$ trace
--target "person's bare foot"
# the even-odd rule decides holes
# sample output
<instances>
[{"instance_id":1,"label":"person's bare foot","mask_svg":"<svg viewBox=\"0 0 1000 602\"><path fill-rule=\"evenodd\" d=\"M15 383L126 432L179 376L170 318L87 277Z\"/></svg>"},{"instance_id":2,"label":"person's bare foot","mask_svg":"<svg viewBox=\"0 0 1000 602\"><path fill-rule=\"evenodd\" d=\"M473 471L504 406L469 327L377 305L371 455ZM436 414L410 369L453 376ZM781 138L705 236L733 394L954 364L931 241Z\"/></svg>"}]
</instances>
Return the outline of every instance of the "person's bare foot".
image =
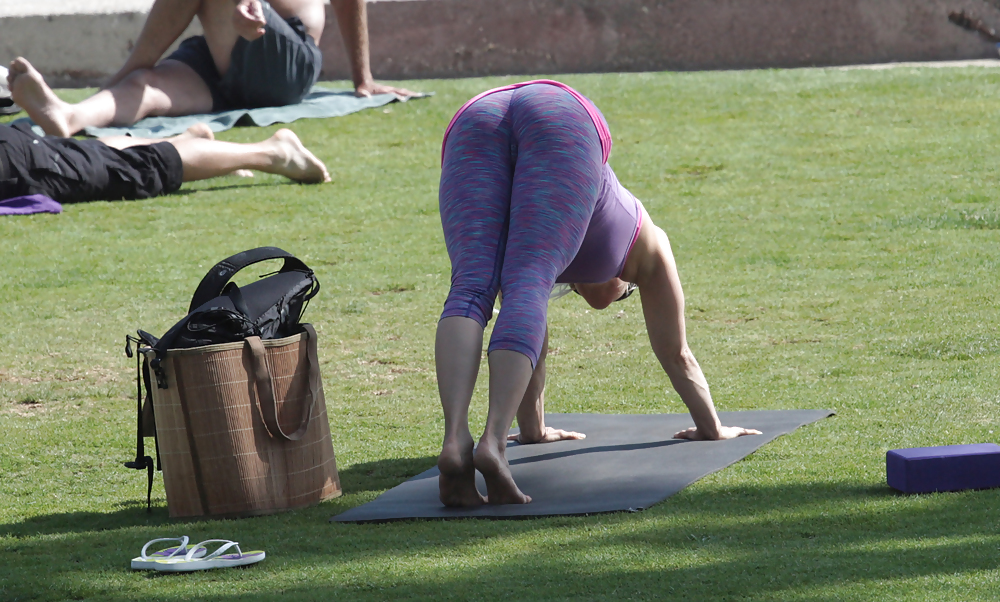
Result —
<instances>
[{"instance_id":1,"label":"person's bare foot","mask_svg":"<svg viewBox=\"0 0 1000 602\"><path fill-rule=\"evenodd\" d=\"M37 70L25 58L19 57L10 63L8 80L13 100L25 110L34 122L42 128L46 134L64 137L70 136L75 133L69 124L70 105L58 98Z\"/></svg>"},{"instance_id":2,"label":"person's bare foot","mask_svg":"<svg viewBox=\"0 0 1000 602\"><path fill-rule=\"evenodd\" d=\"M196 123L191 126L183 133L178 136L178 137L200 138L208 140L214 140L215 138L214 133L209 125L204 123Z\"/></svg>"},{"instance_id":3,"label":"person's bare foot","mask_svg":"<svg viewBox=\"0 0 1000 602\"><path fill-rule=\"evenodd\" d=\"M440 473L439 480L439 496L442 503L448 507L477 507L483 505L486 501L476 488L475 479L475 469L473 463L473 443L470 435L467 442L446 441L443 447L437 463Z\"/></svg>"},{"instance_id":4,"label":"person's bare foot","mask_svg":"<svg viewBox=\"0 0 1000 602\"><path fill-rule=\"evenodd\" d=\"M498 443L488 441L484 438L480 440L474 455L474 465L476 470L483 474L487 488L487 500L489 504L526 504L531 502L531 498L520 491L513 479L510 472L508 463Z\"/></svg>"},{"instance_id":5,"label":"person's bare foot","mask_svg":"<svg viewBox=\"0 0 1000 602\"><path fill-rule=\"evenodd\" d=\"M276 152L272 166L275 173L285 176L293 180L305 183L331 182L331 179L325 165L308 150L304 146L293 131L286 129L280 129L269 139L275 144Z\"/></svg>"}]
</instances>

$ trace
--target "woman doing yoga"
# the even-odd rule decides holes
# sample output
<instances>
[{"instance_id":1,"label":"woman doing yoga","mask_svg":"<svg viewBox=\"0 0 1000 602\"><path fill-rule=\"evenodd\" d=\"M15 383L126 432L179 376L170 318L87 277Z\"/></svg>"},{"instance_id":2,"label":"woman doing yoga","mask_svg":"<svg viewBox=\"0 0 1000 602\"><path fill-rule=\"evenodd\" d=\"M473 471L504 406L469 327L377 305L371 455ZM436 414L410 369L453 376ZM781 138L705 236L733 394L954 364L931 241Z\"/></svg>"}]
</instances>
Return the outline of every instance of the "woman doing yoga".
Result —
<instances>
[{"instance_id":1,"label":"woman doing yoga","mask_svg":"<svg viewBox=\"0 0 1000 602\"><path fill-rule=\"evenodd\" d=\"M545 426L543 400L547 338L547 306L554 283L569 283L595 308L601 309L629 293L628 282L638 285L647 330L654 353L690 412L696 426L673 435L685 439L727 439L760 431L720 425L704 375L686 343L682 291L667 236L650 219L642 205L619 183L607 162L612 141L604 118L590 101L558 81L536 81L492 90L475 97L459 110L445 133L439 201L445 239L452 266L451 288L437 330L435 350L439 391L445 417L445 436L438 462L441 501L448 507L530 502L513 481L505 455L510 426L517 415L521 444L584 438L582 434ZM499 292L503 302L489 343L489 410L485 429L475 452L467 415L479 367L484 331ZM482 472L488 489L486 499L475 488L475 470Z\"/></svg>"}]
</instances>

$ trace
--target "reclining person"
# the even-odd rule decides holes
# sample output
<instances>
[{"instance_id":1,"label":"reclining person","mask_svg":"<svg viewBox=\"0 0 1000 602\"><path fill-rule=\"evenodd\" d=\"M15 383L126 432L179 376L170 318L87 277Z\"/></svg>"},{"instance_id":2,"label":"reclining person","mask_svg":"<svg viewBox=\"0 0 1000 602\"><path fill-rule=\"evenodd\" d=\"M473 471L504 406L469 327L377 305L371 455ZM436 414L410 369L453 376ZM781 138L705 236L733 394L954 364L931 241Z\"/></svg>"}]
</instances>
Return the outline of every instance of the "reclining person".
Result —
<instances>
[{"instance_id":1,"label":"reclining person","mask_svg":"<svg viewBox=\"0 0 1000 602\"><path fill-rule=\"evenodd\" d=\"M144 199L176 191L182 183L226 175L238 170L251 169L284 176L299 182L314 183L331 181L324 164L307 150L292 131L283 128L264 141L248 144L217 141L206 124L197 124L181 135L165 140L151 140L122 136L100 139L79 140L71 138L39 137L25 127L0 125L0 200L39 193L63 203L109 200Z\"/></svg>"},{"instance_id":2,"label":"reclining person","mask_svg":"<svg viewBox=\"0 0 1000 602\"><path fill-rule=\"evenodd\" d=\"M323 0L238 0L156 0L126 63L100 92L75 105L60 100L33 66L20 56L11 63L9 80L13 98L48 135L69 136L89 126L128 126L147 116L176 116L299 103L319 78L323 57L317 46L327 18ZM409 95L413 92L374 83L370 70L365 0L332 0L348 54L357 96L387 93ZM161 57L197 15L205 34L185 39L175 52L160 61Z\"/></svg>"}]
</instances>

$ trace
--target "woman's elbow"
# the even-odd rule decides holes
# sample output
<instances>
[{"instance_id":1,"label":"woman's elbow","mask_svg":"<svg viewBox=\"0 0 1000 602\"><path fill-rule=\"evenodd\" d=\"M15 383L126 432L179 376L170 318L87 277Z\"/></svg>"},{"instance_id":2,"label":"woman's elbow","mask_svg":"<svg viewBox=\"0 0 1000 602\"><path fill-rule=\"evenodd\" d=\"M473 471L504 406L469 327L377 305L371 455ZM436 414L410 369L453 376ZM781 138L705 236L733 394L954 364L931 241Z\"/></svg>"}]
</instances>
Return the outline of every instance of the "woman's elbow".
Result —
<instances>
[{"instance_id":1,"label":"woman's elbow","mask_svg":"<svg viewBox=\"0 0 1000 602\"><path fill-rule=\"evenodd\" d=\"M676 348L665 350L662 355L661 362L669 372L685 373L694 368L698 367L697 361L693 353L687 345L683 345Z\"/></svg>"}]
</instances>

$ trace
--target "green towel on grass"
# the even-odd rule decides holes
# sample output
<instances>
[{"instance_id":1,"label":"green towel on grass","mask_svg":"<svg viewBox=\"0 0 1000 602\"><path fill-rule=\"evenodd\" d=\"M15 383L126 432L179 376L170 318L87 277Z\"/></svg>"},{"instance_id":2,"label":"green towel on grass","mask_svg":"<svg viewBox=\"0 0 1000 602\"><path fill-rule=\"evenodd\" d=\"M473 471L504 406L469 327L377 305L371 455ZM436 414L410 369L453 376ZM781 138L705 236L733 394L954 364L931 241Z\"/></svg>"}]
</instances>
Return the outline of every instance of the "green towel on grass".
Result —
<instances>
[{"instance_id":1,"label":"green towel on grass","mask_svg":"<svg viewBox=\"0 0 1000 602\"><path fill-rule=\"evenodd\" d=\"M240 109L214 113L172 117L146 117L130 127L88 127L82 132L89 136L102 137L126 135L143 138L166 138L182 133L189 127L197 123L207 123L214 132L224 131L238 125L267 126L276 123L287 123L303 118L321 118L342 116L365 109L380 107L396 101L406 101L407 97L400 97L393 94L382 94L369 97L356 97L351 90L332 90L315 87L299 104L276 107L267 107L252 109ZM43 135L38 126L32 126L36 133ZM420 94L410 98L426 97L432 94Z\"/></svg>"}]
</instances>

